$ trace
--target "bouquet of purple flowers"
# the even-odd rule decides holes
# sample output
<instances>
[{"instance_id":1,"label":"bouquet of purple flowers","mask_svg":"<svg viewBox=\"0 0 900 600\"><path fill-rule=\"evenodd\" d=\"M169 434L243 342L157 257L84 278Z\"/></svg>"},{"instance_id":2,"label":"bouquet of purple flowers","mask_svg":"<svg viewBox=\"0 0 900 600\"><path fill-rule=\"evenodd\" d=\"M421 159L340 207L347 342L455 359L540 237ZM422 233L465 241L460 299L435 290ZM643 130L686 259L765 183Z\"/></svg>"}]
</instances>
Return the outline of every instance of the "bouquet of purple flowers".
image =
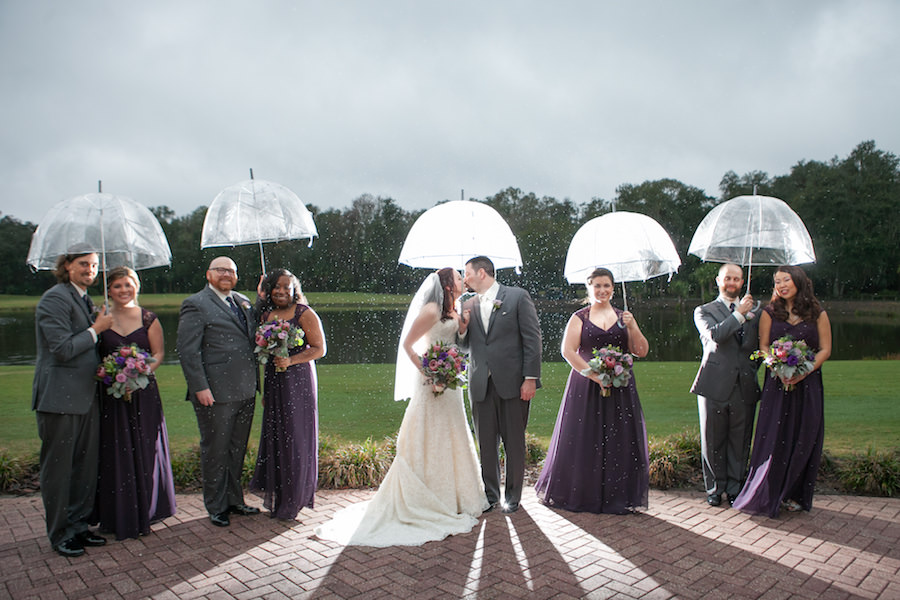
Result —
<instances>
[{"instance_id":1,"label":"bouquet of purple flowers","mask_svg":"<svg viewBox=\"0 0 900 600\"><path fill-rule=\"evenodd\" d=\"M783 380L811 372L814 367L815 354L804 340L795 340L790 336L784 336L772 342L767 352L757 350L751 354L750 359L762 359L771 372L773 378L778 377ZM784 389L789 392L794 389L794 384L785 384Z\"/></svg>"},{"instance_id":2,"label":"bouquet of purple flowers","mask_svg":"<svg viewBox=\"0 0 900 600\"><path fill-rule=\"evenodd\" d=\"M304 341L304 334L303 330L293 325L287 320L277 319L272 321L268 321L259 326L256 330L254 351L260 364L267 364L269 356L288 357L290 349L301 346ZM275 367L276 372L285 372L285 368Z\"/></svg>"},{"instance_id":3,"label":"bouquet of purple flowers","mask_svg":"<svg viewBox=\"0 0 900 600\"><path fill-rule=\"evenodd\" d=\"M602 348L592 350L593 357L587 362L590 369L599 374L602 384L601 389L602 396L607 397L611 394L611 387L625 387L629 384L632 375L633 357L630 353L623 353L618 346L608 345Z\"/></svg>"},{"instance_id":4,"label":"bouquet of purple flowers","mask_svg":"<svg viewBox=\"0 0 900 600\"><path fill-rule=\"evenodd\" d=\"M95 378L107 387L107 394L130 402L132 393L137 390L146 388L150 380L151 370L149 365L157 361L149 353L142 350L135 343L128 346L123 346L103 359L97 369Z\"/></svg>"},{"instance_id":5,"label":"bouquet of purple flowers","mask_svg":"<svg viewBox=\"0 0 900 600\"><path fill-rule=\"evenodd\" d=\"M455 389L459 386L464 386L466 382L467 357L456 345L438 342L431 345L422 355L421 360L422 367L426 377L426 385L430 384L435 397L448 388Z\"/></svg>"}]
</instances>

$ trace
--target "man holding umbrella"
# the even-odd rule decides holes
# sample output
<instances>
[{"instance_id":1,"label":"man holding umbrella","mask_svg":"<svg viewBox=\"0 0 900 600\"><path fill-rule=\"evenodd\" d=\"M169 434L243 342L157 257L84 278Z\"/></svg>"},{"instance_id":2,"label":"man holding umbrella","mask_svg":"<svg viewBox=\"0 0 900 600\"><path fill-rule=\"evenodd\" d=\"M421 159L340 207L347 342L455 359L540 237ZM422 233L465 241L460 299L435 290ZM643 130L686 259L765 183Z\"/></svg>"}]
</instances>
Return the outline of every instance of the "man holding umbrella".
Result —
<instances>
[{"instance_id":1,"label":"man holding umbrella","mask_svg":"<svg viewBox=\"0 0 900 600\"><path fill-rule=\"evenodd\" d=\"M83 556L85 546L103 546L107 540L88 530L88 521L94 505L98 473L99 429L99 409L98 384L94 377L99 360L97 348L98 335L112 326L113 318L105 309L92 322L93 304L86 291L98 275L98 255L92 252L76 253L59 256L55 273L58 283L43 294L36 308L36 331L37 353L33 386L32 409L36 411L38 431L41 442L40 465L40 482L48 535L53 549L65 557Z\"/></svg>"},{"instance_id":2,"label":"man holding umbrella","mask_svg":"<svg viewBox=\"0 0 900 600\"><path fill-rule=\"evenodd\" d=\"M758 346L758 319L760 308L749 293L739 300L739 294L744 283L742 269L736 264L727 263L720 268L716 281L720 294L716 300L698 307L694 310L694 319L703 347L703 355L700 368L691 389L698 397L703 472L708 504L715 507L721 505L723 493L727 494L730 505L741 490L746 475L756 407L760 392L757 378L758 362L750 359L750 355Z\"/></svg>"}]
</instances>

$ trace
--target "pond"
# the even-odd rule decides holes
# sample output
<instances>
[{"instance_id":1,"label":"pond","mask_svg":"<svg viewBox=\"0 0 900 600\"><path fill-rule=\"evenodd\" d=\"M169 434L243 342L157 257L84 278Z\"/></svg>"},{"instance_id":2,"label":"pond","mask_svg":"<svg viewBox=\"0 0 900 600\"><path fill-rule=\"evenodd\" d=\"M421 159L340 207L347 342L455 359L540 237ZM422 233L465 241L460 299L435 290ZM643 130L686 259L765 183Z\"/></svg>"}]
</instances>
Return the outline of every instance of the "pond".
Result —
<instances>
[{"instance_id":1,"label":"pond","mask_svg":"<svg viewBox=\"0 0 900 600\"><path fill-rule=\"evenodd\" d=\"M319 311L328 344L328 355L319 362L323 364L390 363L395 361L398 340L406 310L330 310L326 308ZM650 343L650 352L645 361L699 361L701 350L692 315L693 305L680 307L676 303L631 306L640 326ZM856 360L864 358L880 358L900 352L900 325L894 317L858 317L853 309L829 310L834 338L833 360ZM34 316L31 311L0 312L0 365L33 364L35 359ZM563 330L571 313L580 306L569 302L539 302L537 306L543 334L543 361L548 362L563 361L559 351ZM160 311L159 316L165 333L167 353L164 363L177 364L175 349L178 310Z\"/></svg>"}]
</instances>

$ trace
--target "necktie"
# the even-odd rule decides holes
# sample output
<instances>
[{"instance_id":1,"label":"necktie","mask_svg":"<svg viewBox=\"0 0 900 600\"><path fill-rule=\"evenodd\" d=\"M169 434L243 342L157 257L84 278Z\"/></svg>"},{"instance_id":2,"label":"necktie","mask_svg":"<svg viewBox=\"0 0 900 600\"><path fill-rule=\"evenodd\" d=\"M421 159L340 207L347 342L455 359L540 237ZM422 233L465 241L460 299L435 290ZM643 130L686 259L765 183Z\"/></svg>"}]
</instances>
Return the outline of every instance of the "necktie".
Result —
<instances>
[{"instance_id":1,"label":"necktie","mask_svg":"<svg viewBox=\"0 0 900 600\"><path fill-rule=\"evenodd\" d=\"M743 343L743 324L736 333L739 343ZM734 312L736 304L732 302L729 307L732 313L733 312Z\"/></svg>"},{"instance_id":2,"label":"necktie","mask_svg":"<svg viewBox=\"0 0 900 600\"><path fill-rule=\"evenodd\" d=\"M82 297L84 303L87 309L88 313L91 318L93 317L94 308L94 304L91 298L88 294L84 294Z\"/></svg>"},{"instance_id":3,"label":"necktie","mask_svg":"<svg viewBox=\"0 0 900 600\"><path fill-rule=\"evenodd\" d=\"M482 319L484 326L485 330L487 330L491 314L491 308L492 304L486 295L482 294L480 297L480 306Z\"/></svg>"},{"instance_id":4,"label":"necktie","mask_svg":"<svg viewBox=\"0 0 900 600\"><path fill-rule=\"evenodd\" d=\"M226 298L226 299L232 311L238 318L242 325L246 328L246 319L243 313L240 309L235 303L231 295Z\"/></svg>"}]
</instances>

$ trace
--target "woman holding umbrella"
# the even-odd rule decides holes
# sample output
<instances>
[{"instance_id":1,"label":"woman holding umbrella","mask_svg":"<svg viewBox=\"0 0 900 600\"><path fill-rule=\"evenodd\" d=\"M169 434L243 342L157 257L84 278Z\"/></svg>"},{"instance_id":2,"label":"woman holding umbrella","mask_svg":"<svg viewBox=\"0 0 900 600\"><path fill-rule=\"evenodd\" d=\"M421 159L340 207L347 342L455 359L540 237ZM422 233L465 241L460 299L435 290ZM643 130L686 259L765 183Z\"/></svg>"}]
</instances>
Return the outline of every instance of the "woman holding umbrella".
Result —
<instances>
[{"instance_id":1,"label":"woman holding umbrella","mask_svg":"<svg viewBox=\"0 0 900 600\"><path fill-rule=\"evenodd\" d=\"M797 341L802 339L814 353L811 370L787 377L779 376L766 379L760 402L760 410L750 462L748 479L734 503L734 508L753 514L760 514L775 518L782 508L791 512L810 509L823 446L824 432L824 399L821 366L831 355L832 337L829 319L813 293L813 284L802 269L796 266L781 266L775 271L772 299L761 315L759 323L760 352L765 354L776 341L785 336Z\"/></svg>"},{"instance_id":2,"label":"woman holding umbrella","mask_svg":"<svg viewBox=\"0 0 900 600\"><path fill-rule=\"evenodd\" d=\"M562 344L562 355L572 367L544 466L535 487L540 500L548 506L582 512L625 514L647 506L649 486L649 456L644 420L633 376L624 387L611 387L589 364L594 350L613 345L625 352L629 363L631 354L640 357L648 355L649 344L631 313L614 308L610 303L614 289L613 273L600 267L588 276L587 285L589 305L573 314L566 327Z\"/></svg>"}]
</instances>

